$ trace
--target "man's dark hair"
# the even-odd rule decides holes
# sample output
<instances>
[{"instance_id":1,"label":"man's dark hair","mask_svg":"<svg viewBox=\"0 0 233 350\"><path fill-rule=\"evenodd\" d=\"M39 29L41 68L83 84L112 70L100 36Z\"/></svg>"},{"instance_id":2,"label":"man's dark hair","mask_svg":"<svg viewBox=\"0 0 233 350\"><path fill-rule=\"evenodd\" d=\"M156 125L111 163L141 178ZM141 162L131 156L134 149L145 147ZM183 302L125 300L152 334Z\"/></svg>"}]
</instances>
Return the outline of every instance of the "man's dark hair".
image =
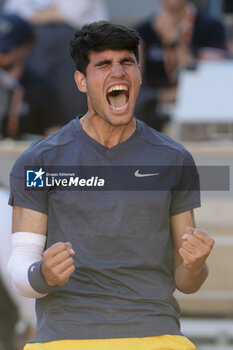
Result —
<instances>
[{"instance_id":1,"label":"man's dark hair","mask_svg":"<svg viewBox=\"0 0 233 350\"><path fill-rule=\"evenodd\" d=\"M139 57L138 47L140 38L138 33L134 29L121 25L113 24L109 22L105 21L101 21L88 24L84 25L81 29L76 32L73 39L70 42L70 53L72 58L76 65L77 70L86 75L86 68L89 62L89 56L90 52L100 52L106 50L128 50L134 53L134 54L138 63Z\"/></svg>"}]
</instances>

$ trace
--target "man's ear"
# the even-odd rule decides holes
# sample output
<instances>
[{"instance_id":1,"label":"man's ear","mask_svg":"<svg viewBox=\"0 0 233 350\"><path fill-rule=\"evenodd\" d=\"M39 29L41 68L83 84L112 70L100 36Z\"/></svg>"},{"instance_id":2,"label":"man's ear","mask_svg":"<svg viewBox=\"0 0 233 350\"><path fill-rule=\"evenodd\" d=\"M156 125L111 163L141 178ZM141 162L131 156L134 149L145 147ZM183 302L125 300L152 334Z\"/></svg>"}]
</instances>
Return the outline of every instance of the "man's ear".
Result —
<instances>
[{"instance_id":1,"label":"man's ear","mask_svg":"<svg viewBox=\"0 0 233 350\"><path fill-rule=\"evenodd\" d=\"M74 75L74 78L77 86L80 91L85 93L87 92L86 83L86 78L83 73L79 72L81 71L76 71Z\"/></svg>"}]
</instances>

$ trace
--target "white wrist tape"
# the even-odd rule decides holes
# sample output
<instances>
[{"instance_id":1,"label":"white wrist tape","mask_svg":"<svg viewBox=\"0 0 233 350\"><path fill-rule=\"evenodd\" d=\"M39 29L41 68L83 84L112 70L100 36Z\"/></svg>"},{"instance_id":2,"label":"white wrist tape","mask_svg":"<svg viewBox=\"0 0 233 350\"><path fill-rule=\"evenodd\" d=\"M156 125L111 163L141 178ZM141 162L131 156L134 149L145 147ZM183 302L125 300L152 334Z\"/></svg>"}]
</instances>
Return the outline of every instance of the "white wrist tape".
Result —
<instances>
[{"instance_id":1,"label":"white wrist tape","mask_svg":"<svg viewBox=\"0 0 233 350\"><path fill-rule=\"evenodd\" d=\"M41 261L43 252L45 247L46 237L45 235L27 232L17 232L12 235L12 252L10 258L8 262L8 272L11 277L13 286L18 293L26 297L35 298L40 298L46 296L47 294L42 294L33 289L29 281L28 275L29 267L36 262Z\"/></svg>"}]
</instances>

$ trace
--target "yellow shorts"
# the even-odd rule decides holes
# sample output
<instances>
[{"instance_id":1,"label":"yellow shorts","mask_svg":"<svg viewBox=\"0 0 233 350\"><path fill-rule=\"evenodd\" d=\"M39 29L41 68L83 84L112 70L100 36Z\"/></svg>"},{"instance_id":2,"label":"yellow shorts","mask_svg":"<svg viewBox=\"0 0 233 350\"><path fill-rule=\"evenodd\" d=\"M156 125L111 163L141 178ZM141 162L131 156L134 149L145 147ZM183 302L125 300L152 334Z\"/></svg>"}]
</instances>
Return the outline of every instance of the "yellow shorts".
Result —
<instances>
[{"instance_id":1,"label":"yellow shorts","mask_svg":"<svg viewBox=\"0 0 233 350\"><path fill-rule=\"evenodd\" d=\"M187 338L183 336L173 335L162 335L162 336L135 338L104 339L78 340L63 340L55 341L44 343L30 343L25 346L24 350L196 350L196 347Z\"/></svg>"}]
</instances>

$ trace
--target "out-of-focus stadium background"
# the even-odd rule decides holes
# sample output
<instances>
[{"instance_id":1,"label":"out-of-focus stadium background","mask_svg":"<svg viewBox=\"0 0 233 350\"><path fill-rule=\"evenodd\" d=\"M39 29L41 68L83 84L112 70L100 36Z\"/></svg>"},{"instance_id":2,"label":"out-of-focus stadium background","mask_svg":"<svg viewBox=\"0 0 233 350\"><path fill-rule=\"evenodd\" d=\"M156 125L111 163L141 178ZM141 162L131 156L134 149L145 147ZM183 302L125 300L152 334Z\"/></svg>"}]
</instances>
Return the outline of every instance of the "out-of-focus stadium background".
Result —
<instances>
[{"instance_id":1,"label":"out-of-focus stadium background","mask_svg":"<svg viewBox=\"0 0 233 350\"><path fill-rule=\"evenodd\" d=\"M226 350L233 349L233 274L232 270L233 264L233 191L232 187L233 179L233 60L216 64L210 63L205 63L204 70L212 69L212 74L201 75L199 70L193 72L183 73L176 103L163 106L165 110L170 109L172 118L166 129L166 133L178 140L188 148L196 160L197 165L229 166L230 175L229 182L229 190L223 191L202 191L202 208L196 210L196 222L197 226L210 232L216 240L215 247L208 261L210 273L208 279L200 291L192 295L176 294L182 310L182 329L187 336L196 343L199 350ZM158 5L158 1L150 0L108 0L107 5L111 19L116 22L128 24L133 24L153 13ZM9 172L14 162L24 149L28 147L29 143L24 141L15 141L7 139L0 141L0 182L4 184L9 188ZM226 26L227 34L232 40L233 32L233 13L227 11L224 1L218 0L199 0L198 5L215 16L222 19ZM220 184L222 179L218 178ZM0 6L5 2L1 1Z\"/></svg>"}]
</instances>

